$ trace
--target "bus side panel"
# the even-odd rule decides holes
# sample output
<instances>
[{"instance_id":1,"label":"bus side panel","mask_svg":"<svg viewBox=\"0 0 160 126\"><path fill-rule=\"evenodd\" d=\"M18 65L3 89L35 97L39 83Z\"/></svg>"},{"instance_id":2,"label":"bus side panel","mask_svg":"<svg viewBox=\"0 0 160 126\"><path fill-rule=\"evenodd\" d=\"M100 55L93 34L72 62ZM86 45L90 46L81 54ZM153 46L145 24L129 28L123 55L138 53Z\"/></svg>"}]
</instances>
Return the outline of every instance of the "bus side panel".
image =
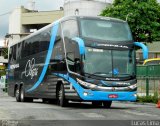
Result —
<instances>
[{"instance_id":1,"label":"bus side panel","mask_svg":"<svg viewBox=\"0 0 160 126\"><path fill-rule=\"evenodd\" d=\"M9 95L12 95L13 97L15 84L22 85L23 85L26 93L26 97L40 97L37 95L39 95L43 87L40 85L36 88L31 91L26 91L32 88L37 82L38 81L43 69L48 51L48 48L50 40L50 36L51 28L48 29L21 42L11 47L9 59L9 75L8 73L9 81L9 85L8 87L9 91Z\"/></svg>"},{"instance_id":2,"label":"bus side panel","mask_svg":"<svg viewBox=\"0 0 160 126\"><path fill-rule=\"evenodd\" d=\"M44 79L42 76L42 74L46 74L44 71L44 67L47 67L46 60L48 53L48 49L50 44L51 34L51 29L52 28L48 29L37 36L33 44L33 48L35 52L35 54L31 56L27 62L26 61L26 65L27 67L27 64L30 60L30 65L29 63L28 67L26 71L26 67L25 68L26 72L28 69L28 72L29 76L24 75L26 79L25 82L26 93L27 97L31 97L40 98L44 96L44 91L47 91L47 86L44 82L46 75L44 75Z\"/></svg>"}]
</instances>

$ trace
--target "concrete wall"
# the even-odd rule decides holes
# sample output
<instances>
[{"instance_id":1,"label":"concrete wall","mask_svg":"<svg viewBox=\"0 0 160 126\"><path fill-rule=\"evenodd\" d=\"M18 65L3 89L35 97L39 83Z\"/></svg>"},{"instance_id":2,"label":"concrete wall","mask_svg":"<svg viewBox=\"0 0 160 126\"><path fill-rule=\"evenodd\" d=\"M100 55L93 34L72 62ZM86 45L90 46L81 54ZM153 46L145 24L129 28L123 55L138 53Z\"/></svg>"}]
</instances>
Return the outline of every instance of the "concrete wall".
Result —
<instances>
[{"instance_id":1,"label":"concrete wall","mask_svg":"<svg viewBox=\"0 0 160 126\"><path fill-rule=\"evenodd\" d=\"M101 0L93 1L95 0L90 1L86 0L67 0L69 1L65 1L64 6L64 16L77 15L93 16L101 15L100 14L103 9L105 9L105 7L111 5L110 3L105 1L106 0ZM75 11L78 10L78 12Z\"/></svg>"},{"instance_id":2,"label":"concrete wall","mask_svg":"<svg viewBox=\"0 0 160 126\"><path fill-rule=\"evenodd\" d=\"M21 7L17 7L19 8L14 9L11 14L9 18L9 34L14 34L21 33Z\"/></svg>"},{"instance_id":3,"label":"concrete wall","mask_svg":"<svg viewBox=\"0 0 160 126\"><path fill-rule=\"evenodd\" d=\"M15 8L11 14L9 18L9 35L10 33L9 42L9 46L17 42L24 37L27 36L30 30L28 30L34 28L35 25L36 27L37 25L38 29L46 25L51 23L56 20L57 20L62 17L63 17L63 12L62 10L52 11L41 12L29 10L24 8L22 5L21 7Z\"/></svg>"},{"instance_id":4,"label":"concrete wall","mask_svg":"<svg viewBox=\"0 0 160 126\"><path fill-rule=\"evenodd\" d=\"M44 24L51 23L56 20L61 19L59 18L63 17L63 11L47 11L49 12L45 11L47 12L38 12L26 13L22 13L21 21L22 25L38 24Z\"/></svg>"}]
</instances>

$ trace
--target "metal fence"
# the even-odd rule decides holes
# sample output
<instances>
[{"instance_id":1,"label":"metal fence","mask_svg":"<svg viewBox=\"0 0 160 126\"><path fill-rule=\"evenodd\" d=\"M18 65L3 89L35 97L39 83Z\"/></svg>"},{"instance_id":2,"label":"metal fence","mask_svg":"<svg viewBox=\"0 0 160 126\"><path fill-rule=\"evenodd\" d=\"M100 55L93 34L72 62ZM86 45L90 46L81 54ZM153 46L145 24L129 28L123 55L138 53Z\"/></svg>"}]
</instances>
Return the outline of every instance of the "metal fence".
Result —
<instances>
[{"instance_id":1,"label":"metal fence","mask_svg":"<svg viewBox=\"0 0 160 126\"><path fill-rule=\"evenodd\" d=\"M156 94L157 96L157 93L160 97L160 65L151 65L145 66L139 65L141 66L137 66L137 79L138 91L138 95L143 96L147 96L151 95L152 96Z\"/></svg>"}]
</instances>

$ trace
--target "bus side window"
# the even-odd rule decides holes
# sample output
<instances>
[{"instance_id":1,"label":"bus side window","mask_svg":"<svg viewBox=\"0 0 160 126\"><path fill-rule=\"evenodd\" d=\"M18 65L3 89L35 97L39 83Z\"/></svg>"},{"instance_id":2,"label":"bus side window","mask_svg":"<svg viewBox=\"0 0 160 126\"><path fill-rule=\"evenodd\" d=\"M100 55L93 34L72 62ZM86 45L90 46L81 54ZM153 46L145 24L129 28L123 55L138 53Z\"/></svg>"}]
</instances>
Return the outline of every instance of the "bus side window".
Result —
<instances>
[{"instance_id":1,"label":"bus side window","mask_svg":"<svg viewBox=\"0 0 160 126\"><path fill-rule=\"evenodd\" d=\"M51 36L50 37L50 32L46 31L44 32L43 32L41 36L42 36L40 40L39 51L40 52L48 50L49 45Z\"/></svg>"},{"instance_id":2,"label":"bus side window","mask_svg":"<svg viewBox=\"0 0 160 126\"><path fill-rule=\"evenodd\" d=\"M10 47L9 54L9 62L11 62L13 54L12 52L13 48L14 47Z\"/></svg>"},{"instance_id":3,"label":"bus side window","mask_svg":"<svg viewBox=\"0 0 160 126\"><path fill-rule=\"evenodd\" d=\"M23 58L27 57L29 52L31 52L29 50L27 41L26 40L22 42L22 56Z\"/></svg>"},{"instance_id":4,"label":"bus side window","mask_svg":"<svg viewBox=\"0 0 160 126\"><path fill-rule=\"evenodd\" d=\"M18 43L18 44L16 52L17 60L20 60L21 58L22 45L22 42Z\"/></svg>"},{"instance_id":5,"label":"bus side window","mask_svg":"<svg viewBox=\"0 0 160 126\"><path fill-rule=\"evenodd\" d=\"M14 45L12 51L13 55L13 59L16 60L16 55L17 45Z\"/></svg>"},{"instance_id":6,"label":"bus side window","mask_svg":"<svg viewBox=\"0 0 160 126\"><path fill-rule=\"evenodd\" d=\"M76 20L68 20L64 22L63 21L62 26L63 36L67 38L70 38L71 39L75 37L78 37L79 35L78 27L77 22Z\"/></svg>"},{"instance_id":7,"label":"bus side window","mask_svg":"<svg viewBox=\"0 0 160 126\"><path fill-rule=\"evenodd\" d=\"M37 54L35 53L39 53L40 43L40 35L38 35L40 34L36 35L32 42L31 47L32 45L31 49L32 47L32 55Z\"/></svg>"},{"instance_id":8,"label":"bus side window","mask_svg":"<svg viewBox=\"0 0 160 126\"><path fill-rule=\"evenodd\" d=\"M76 59L80 59L79 55L78 57L77 54L78 49L75 47L77 46L75 42L72 41L72 38L77 37L79 36L78 25L77 26L77 21L72 19L73 20L69 20L62 22L62 28L64 40L65 45L66 49L66 52L68 57L67 61L69 69L74 72L78 71L75 69L79 67L76 67L75 65L75 61Z\"/></svg>"},{"instance_id":9,"label":"bus side window","mask_svg":"<svg viewBox=\"0 0 160 126\"><path fill-rule=\"evenodd\" d=\"M51 68L54 72L65 72L67 70L66 65L65 58L64 47L63 42L61 36L61 31L60 27L59 27L56 37L55 43L51 59L51 65L52 63Z\"/></svg>"}]
</instances>

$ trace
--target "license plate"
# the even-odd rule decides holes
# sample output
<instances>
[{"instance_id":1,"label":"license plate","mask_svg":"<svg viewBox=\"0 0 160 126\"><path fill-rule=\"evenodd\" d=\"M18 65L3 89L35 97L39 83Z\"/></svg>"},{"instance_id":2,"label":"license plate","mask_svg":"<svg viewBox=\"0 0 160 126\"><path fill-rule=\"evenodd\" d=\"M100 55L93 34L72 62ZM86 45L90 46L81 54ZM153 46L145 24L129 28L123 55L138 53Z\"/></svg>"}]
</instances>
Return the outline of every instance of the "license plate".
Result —
<instances>
[{"instance_id":1,"label":"license plate","mask_svg":"<svg viewBox=\"0 0 160 126\"><path fill-rule=\"evenodd\" d=\"M118 95L116 94L111 94L107 97L112 98L118 98Z\"/></svg>"}]
</instances>

